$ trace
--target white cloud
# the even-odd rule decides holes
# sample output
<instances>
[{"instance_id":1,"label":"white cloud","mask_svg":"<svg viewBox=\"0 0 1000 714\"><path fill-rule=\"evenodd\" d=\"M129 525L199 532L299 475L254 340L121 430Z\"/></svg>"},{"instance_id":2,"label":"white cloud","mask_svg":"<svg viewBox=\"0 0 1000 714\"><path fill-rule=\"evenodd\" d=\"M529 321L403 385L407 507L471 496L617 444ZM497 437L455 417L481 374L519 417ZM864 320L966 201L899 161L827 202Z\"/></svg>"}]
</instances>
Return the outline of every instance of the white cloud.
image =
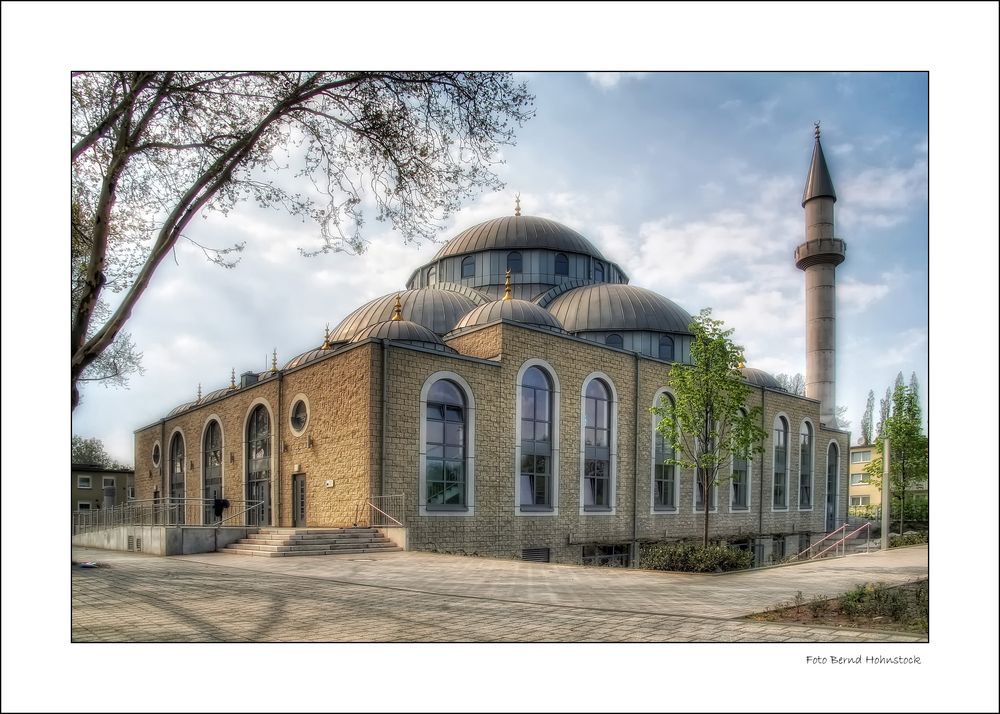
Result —
<instances>
[{"instance_id":1,"label":"white cloud","mask_svg":"<svg viewBox=\"0 0 1000 714\"><path fill-rule=\"evenodd\" d=\"M886 282L878 283L864 283L851 278L846 278L837 287L838 310L842 308L846 313L862 313L871 305L879 301L890 293L890 287Z\"/></svg>"},{"instance_id":2,"label":"white cloud","mask_svg":"<svg viewBox=\"0 0 1000 714\"><path fill-rule=\"evenodd\" d=\"M638 80L645 76L647 72L588 72L587 77L594 85L604 90L608 90L616 88L623 79Z\"/></svg>"},{"instance_id":3,"label":"white cloud","mask_svg":"<svg viewBox=\"0 0 1000 714\"><path fill-rule=\"evenodd\" d=\"M853 144L847 143L843 143L841 144L837 144L830 147L831 153L835 155L845 155L853 152L854 148Z\"/></svg>"},{"instance_id":4,"label":"white cloud","mask_svg":"<svg viewBox=\"0 0 1000 714\"><path fill-rule=\"evenodd\" d=\"M719 108L723 110L733 110L739 108L743 104L741 100L737 99L729 99L722 103Z\"/></svg>"},{"instance_id":5,"label":"white cloud","mask_svg":"<svg viewBox=\"0 0 1000 714\"><path fill-rule=\"evenodd\" d=\"M907 213L913 205L927 201L928 179L928 166L926 158L919 158L908 168L873 167L865 169L856 174L847 176L841 181L838 190L843 207L838 213L838 220L847 227L866 226L877 228L889 228L907 220Z\"/></svg>"},{"instance_id":6,"label":"white cloud","mask_svg":"<svg viewBox=\"0 0 1000 714\"><path fill-rule=\"evenodd\" d=\"M881 347L873 357L875 364L882 367L907 368L914 363L917 353L926 351L927 341L927 327L918 327L891 334L885 334Z\"/></svg>"}]
</instances>

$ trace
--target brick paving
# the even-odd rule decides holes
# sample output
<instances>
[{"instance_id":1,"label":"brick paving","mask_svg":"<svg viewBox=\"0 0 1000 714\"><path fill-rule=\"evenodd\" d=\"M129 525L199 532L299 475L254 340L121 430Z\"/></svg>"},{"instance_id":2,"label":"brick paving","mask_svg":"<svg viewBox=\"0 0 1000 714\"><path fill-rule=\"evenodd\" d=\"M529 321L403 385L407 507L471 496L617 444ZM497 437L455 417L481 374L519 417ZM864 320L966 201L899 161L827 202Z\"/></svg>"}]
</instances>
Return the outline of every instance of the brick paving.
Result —
<instances>
[{"instance_id":1,"label":"brick paving","mask_svg":"<svg viewBox=\"0 0 1000 714\"><path fill-rule=\"evenodd\" d=\"M77 642L872 642L919 642L925 639L903 634L745 621L741 616L789 601L796 593L836 595L864 581L905 582L927 576L927 547L736 574L700 576L589 568L415 553L288 559L260 559L215 553L169 558L74 547L74 561L96 560L104 567L72 570L72 641Z\"/></svg>"}]
</instances>

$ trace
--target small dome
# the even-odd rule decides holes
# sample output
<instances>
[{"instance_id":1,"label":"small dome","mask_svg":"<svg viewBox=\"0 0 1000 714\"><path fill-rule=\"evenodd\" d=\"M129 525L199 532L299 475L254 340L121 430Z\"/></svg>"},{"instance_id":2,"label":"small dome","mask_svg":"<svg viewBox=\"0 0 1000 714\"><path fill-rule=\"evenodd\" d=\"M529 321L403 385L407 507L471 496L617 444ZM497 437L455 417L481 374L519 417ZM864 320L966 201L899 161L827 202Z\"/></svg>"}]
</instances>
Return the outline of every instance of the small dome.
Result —
<instances>
[{"instance_id":1,"label":"small dome","mask_svg":"<svg viewBox=\"0 0 1000 714\"><path fill-rule=\"evenodd\" d=\"M168 418L172 416L176 415L189 409L195 406L198 403L195 401L190 401L179 405L172 409L167 415Z\"/></svg>"},{"instance_id":2,"label":"small dome","mask_svg":"<svg viewBox=\"0 0 1000 714\"><path fill-rule=\"evenodd\" d=\"M777 380L774 376L762 370L749 367L742 367L741 371L746 382L754 386L781 391L786 391Z\"/></svg>"},{"instance_id":3,"label":"small dome","mask_svg":"<svg viewBox=\"0 0 1000 714\"><path fill-rule=\"evenodd\" d=\"M543 327L551 330L563 332L563 327L551 313L534 303L518 299L493 301L477 307L460 320L455 329L491 323L500 319L523 324Z\"/></svg>"},{"instance_id":4,"label":"small dome","mask_svg":"<svg viewBox=\"0 0 1000 714\"><path fill-rule=\"evenodd\" d=\"M438 334L444 334L450 331L461 318L476 306L475 302L467 296L450 290L434 288L421 288L392 293L372 300L348 315L330 334L330 342L344 342L349 341L367 327L391 320L397 294L401 299L403 320L414 322Z\"/></svg>"},{"instance_id":5,"label":"small dome","mask_svg":"<svg viewBox=\"0 0 1000 714\"><path fill-rule=\"evenodd\" d=\"M582 254L606 260L600 252L588 239L569 227L548 219L531 216L505 216L480 223L463 231L445 244L434 257L435 261L442 258L489 250L522 249L544 249Z\"/></svg>"},{"instance_id":6,"label":"small dome","mask_svg":"<svg viewBox=\"0 0 1000 714\"><path fill-rule=\"evenodd\" d=\"M671 333L690 334L689 325L693 319L686 311L665 297L646 289L626 284L608 284L604 283L578 287L558 295L544 307L555 316L568 332L639 330Z\"/></svg>"},{"instance_id":7,"label":"small dome","mask_svg":"<svg viewBox=\"0 0 1000 714\"><path fill-rule=\"evenodd\" d=\"M203 396L200 403L208 402L223 396L231 391L228 387L212 391L207 394Z\"/></svg>"},{"instance_id":8,"label":"small dome","mask_svg":"<svg viewBox=\"0 0 1000 714\"><path fill-rule=\"evenodd\" d=\"M286 370L302 366L316 360L323 356L331 353L333 345L325 350L321 347L307 351L291 359L283 368Z\"/></svg>"},{"instance_id":9,"label":"small dome","mask_svg":"<svg viewBox=\"0 0 1000 714\"><path fill-rule=\"evenodd\" d=\"M355 343L370 338L388 339L393 341L414 344L441 351L454 352L451 348L447 347L435 333L422 325L406 320L388 320L365 328L356 334L350 342Z\"/></svg>"}]
</instances>

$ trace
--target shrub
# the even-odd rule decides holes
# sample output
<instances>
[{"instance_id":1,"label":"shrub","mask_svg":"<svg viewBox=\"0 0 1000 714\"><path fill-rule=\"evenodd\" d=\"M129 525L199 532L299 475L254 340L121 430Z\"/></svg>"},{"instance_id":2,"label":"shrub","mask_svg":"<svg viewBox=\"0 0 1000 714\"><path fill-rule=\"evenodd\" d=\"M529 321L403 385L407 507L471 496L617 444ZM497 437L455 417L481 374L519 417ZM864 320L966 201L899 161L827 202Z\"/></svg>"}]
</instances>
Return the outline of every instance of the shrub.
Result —
<instances>
[{"instance_id":1,"label":"shrub","mask_svg":"<svg viewBox=\"0 0 1000 714\"><path fill-rule=\"evenodd\" d=\"M826 613L828 606L828 600L820 596L816 596L810 600L808 606L810 611L814 617L819 617Z\"/></svg>"},{"instance_id":2,"label":"shrub","mask_svg":"<svg viewBox=\"0 0 1000 714\"><path fill-rule=\"evenodd\" d=\"M928 532L922 531L920 532L911 532L905 533L901 536L897 534L890 534L889 548L920 544L928 542Z\"/></svg>"},{"instance_id":3,"label":"shrub","mask_svg":"<svg viewBox=\"0 0 1000 714\"><path fill-rule=\"evenodd\" d=\"M733 549L725 546L675 543L675 544L656 543L640 546L639 567L647 569L689 572L722 572L750 568L753 558L751 551Z\"/></svg>"}]
</instances>

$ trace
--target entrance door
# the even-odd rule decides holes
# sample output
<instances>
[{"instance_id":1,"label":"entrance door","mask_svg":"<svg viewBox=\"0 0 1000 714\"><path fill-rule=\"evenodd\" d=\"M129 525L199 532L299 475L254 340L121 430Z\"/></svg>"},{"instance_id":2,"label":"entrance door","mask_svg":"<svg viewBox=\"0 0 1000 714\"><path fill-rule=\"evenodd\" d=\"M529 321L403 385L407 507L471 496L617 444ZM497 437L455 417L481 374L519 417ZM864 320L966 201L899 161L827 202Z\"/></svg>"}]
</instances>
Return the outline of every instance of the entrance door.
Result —
<instances>
[{"instance_id":1,"label":"entrance door","mask_svg":"<svg viewBox=\"0 0 1000 714\"><path fill-rule=\"evenodd\" d=\"M266 526L270 525L271 510L270 499L270 479L250 480L247 485L247 500L252 502L256 501L261 502L259 506L247 512L247 525L252 526Z\"/></svg>"},{"instance_id":2,"label":"entrance door","mask_svg":"<svg viewBox=\"0 0 1000 714\"><path fill-rule=\"evenodd\" d=\"M306 527L305 474L295 474L293 477L293 494L292 498L293 510L293 527L300 528Z\"/></svg>"},{"instance_id":3,"label":"entrance door","mask_svg":"<svg viewBox=\"0 0 1000 714\"><path fill-rule=\"evenodd\" d=\"M836 444L831 443L828 450L827 469L826 515L826 531L829 532L836 528L837 477L839 469L839 455Z\"/></svg>"}]
</instances>

